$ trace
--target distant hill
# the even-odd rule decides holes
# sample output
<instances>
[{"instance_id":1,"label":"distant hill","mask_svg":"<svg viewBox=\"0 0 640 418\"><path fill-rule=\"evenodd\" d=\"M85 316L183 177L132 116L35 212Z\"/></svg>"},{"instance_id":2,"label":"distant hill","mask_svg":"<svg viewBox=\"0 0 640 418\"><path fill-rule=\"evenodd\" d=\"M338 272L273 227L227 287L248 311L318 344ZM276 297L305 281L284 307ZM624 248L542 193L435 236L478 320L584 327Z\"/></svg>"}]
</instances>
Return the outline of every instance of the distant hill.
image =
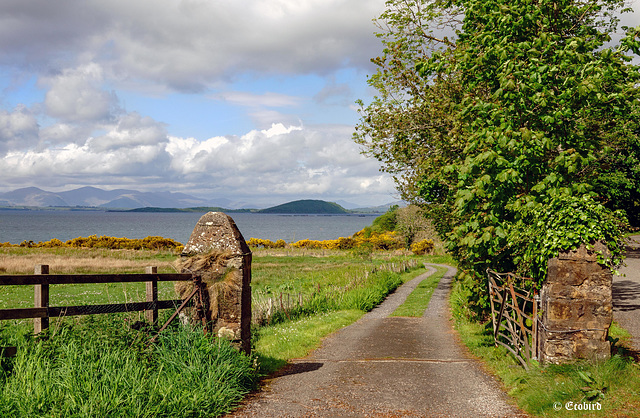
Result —
<instances>
[{"instance_id":1,"label":"distant hill","mask_svg":"<svg viewBox=\"0 0 640 418\"><path fill-rule=\"evenodd\" d=\"M40 207L51 206L67 206L66 202L58 195L51 192L47 192L35 187L29 187L11 191L0 195L1 200L11 206L15 206L19 205Z\"/></svg>"},{"instance_id":2,"label":"distant hill","mask_svg":"<svg viewBox=\"0 0 640 418\"><path fill-rule=\"evenodd\" d=\"M348 214L349 212L341 206L336 203L319 200L298 200L258 211L258 213L289 214Z\"/></svg>"},{"instance_id":3,"label":"distant hill","mask_svg":"<svg viewBox=\"0 0 640 418\"><path fill-rule=\"evenodd\" d=\"M203 207L181 208L171 208L149 207L142 208L138 208L126 210L111 210L118 212L134 212L157 213L175 213L179 212L186 213L200 213L215 212L238 213L245 213L256 212L256 209L230 209L218 207Z\"/></svg>"},{"instance_id":4,"label":"distant hill","mask_svg":"<svg viewBox=\"0 0 640 418\"><path fill-rule=\"evenodd\" d=\"M373 207L359 208L361 207L352 209L352 212L357 213L367 213L371 214L380 213L384 213L388 211L392 206L396 205L400 207L405 207L409 204L403 201L395 201L390 203L383 205Z\"/></svg>"}]
</instances>

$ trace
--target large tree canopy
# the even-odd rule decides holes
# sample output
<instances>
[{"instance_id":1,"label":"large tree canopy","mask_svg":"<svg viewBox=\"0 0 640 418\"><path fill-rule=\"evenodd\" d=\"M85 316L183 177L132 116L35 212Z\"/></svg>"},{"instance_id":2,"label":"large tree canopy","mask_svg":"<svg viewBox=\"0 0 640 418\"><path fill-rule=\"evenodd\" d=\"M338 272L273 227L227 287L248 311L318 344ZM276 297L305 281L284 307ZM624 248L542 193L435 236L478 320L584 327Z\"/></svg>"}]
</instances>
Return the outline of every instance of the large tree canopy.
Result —
<instances>
[{"instance_id":1,"label":"large tree canopy","mask_svg":"<svg viewBox=\"0 0 640 418\"><path fill-rule=\"evenodd\" d=\"M530 226L541 222L542 207L583 207L585 216L573 221L592 226L572 238L550 237L557 244L541 243L551 254L564 246L573 246L604 238L615 252L609 263L616 263L619 252L616 230L609 228L616 220L607 209L625 209L632 221L638 223L640 210L639 71L628 55L638 53L640 28L627 30L612 47L611 34L615 34L623 0L463 0L451 1L389 0L384 14L377 20L384 49L381 56L373 60L379 70L368 81L379 93L370 105L361 104L361 121L354 136L366 153L382 161L383 169L393 174L403 198L413 202L429 203L439 228L461 265L477 275L488 267L515 270L534 276L540 273L540 266L531 262L531 252L523 249L522 235L541 233ZM562 226L567 230L575 229L572 223Z\"/></svg>"}]
</instances>

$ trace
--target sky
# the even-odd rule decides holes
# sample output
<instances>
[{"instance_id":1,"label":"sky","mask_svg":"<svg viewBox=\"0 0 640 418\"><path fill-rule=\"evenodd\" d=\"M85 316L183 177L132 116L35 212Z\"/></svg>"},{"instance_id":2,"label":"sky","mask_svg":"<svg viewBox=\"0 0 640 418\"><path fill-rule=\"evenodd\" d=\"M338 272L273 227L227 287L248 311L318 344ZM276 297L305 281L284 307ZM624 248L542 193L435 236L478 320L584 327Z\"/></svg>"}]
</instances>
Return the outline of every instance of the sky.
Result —
<instances>
[{"instance_id":1,"label":"sky","mask_svg":"<svg viewBox=\"0 0 640 418\"><path fill-rule=\"evenodd\" d=\"M187 193L204 199L226 199L265 207L299 199L343 200L362 206L382 205L398 199L391 176L381 172L379 162L363 156L351 137L358 119L356 100L370 101L373 94L365 81L375 70L369 59L380 54L382 47L372 20L384 10L384 0L61 0L2 0L0 7L0 192L33 186L56 192L84 186ZM622 22L636 26L640 21L637 11Z\"/></svg>"}]
</instances>

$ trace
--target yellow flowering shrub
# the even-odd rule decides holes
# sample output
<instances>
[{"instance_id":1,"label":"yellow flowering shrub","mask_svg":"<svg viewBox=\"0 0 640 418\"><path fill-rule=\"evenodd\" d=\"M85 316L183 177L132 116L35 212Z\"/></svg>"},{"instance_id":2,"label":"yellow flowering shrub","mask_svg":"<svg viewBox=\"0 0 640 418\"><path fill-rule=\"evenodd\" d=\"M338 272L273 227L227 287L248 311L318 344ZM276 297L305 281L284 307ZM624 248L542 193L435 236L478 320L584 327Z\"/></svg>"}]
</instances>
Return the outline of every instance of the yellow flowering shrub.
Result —
<instances>
[{"instance_id":1,"label":"yellow flowering shrub","mask_svg":"<svg viewBox=\"0 0 640 418\"><path fill-rule=\"evenodd\" d=\"M423 255L428 254L432 252L434 248L434 243L433 241L429 239L425 239L417 242L414 242L411 246L411 250L414 254L419 255Z\"/></svg>"},{"instance_id":2,"label":"yellow flowering shrub","mask_svg":"<svg viewBox=\"0 0 640 418\"><path fill-rule=\"evenodd\" d=\"M354 234L355 245L356 247L365 246L369 246L374 249L385 250L400 249L404 247L403 239L394 231L377 232L366 228Z\"/></svg>"},{"instance_id":3,"label":"yellow flowering shrub","mask_svg":"<svg viewBox=\"0 0 640 418\"><path fill-rule=\"evenodd\" d=\"M20 244L15 246L34 248L53 248L64 247L87 248L124 249L148 249L152 250L167 249L173 249L178 251L184 248L182 244L171 239L158 236L149 236L143 239L115 238L117 237L91 235L87 237L78 237L64 242L55 238L48 241L35 243L32 241L24 241ZM2 246L14 246L8 243Z\"/></svg>"},{"instance_id":4,"label":"yellow flowering shrub","mask_svg":"<svg viewBox=\"0 0 640 418\"><path fill-rule=\"evenodd\" d=\"M303 239L292 243L286 244L284 240L279 240L275 242L265 239L250 238L247 242L250 247L279 248L285 248L287 245L292 248L313 249L342 250L348 250L360 247L365 247L382 250L390 250L403 248L403 239L394 232L375 232L370 229L363 230L355 234L351 237L341 237L337 239L329 240L319 240Z\"/></svg>"},{"instance_id":5,"label":"yellow flowering shrub","mask_svg":"<svg viewBox=\"0 0 640 418\"><path fill-rule=\"evenodd\" d=\"M295 248L316 249L321 249L323 248L322 241L314 240L304 239L290 244L290 246Z\"/></svg>"},{"instance_id":6,"label":"yellow flowering shrub","mask_svg":"<svg viewBox=\"0 0 640 418\"><path fill-rule=\"evenodd\" d=\"M259 248L257 247L270 248L285 248L286 243L282 238L274 242L268 239L264 239L250 238L247 243L250 247Z\"/></svg>"}]
</instances>

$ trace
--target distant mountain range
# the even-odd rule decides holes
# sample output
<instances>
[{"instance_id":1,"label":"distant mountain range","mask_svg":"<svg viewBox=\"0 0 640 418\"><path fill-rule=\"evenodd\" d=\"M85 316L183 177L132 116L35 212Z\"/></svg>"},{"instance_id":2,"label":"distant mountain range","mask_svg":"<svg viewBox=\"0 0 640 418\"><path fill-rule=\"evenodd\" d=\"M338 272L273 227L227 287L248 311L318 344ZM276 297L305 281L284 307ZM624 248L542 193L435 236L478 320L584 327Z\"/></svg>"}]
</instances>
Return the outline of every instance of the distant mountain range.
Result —
<instances>
[{"instance_id":1,"label":"distant mountain range","mask_svg":"<svg viewBox=\"0 0 640 418\"><path fill-rule=\"evenodd\" d=\"M211 205L211 202L182 193L162 192L141 192L127 189L105 190L94 187L85 187L63 192L48 192L35 187L29 187L0 194L0 206L67 207L129 208L150 206L186 208L196 206Z\"/></svg>"},{"instance_id":2,"label":"distant mountain range","mask_svg":"<svg viewBox=\"0 0 640 418\"><path fill-rule=\"evenodd\" d=\"M105 190L94 187L85 187L63 192L50 192L34 187L28 187L0 194L0 207L62 207L85 208L120 209L134 209L146 211L165 211L170 208L181 209L192 208L196 211L213 208L238 210L245 209L258 212L262 208L257 208L245 202L236 202L226 199L206 200L182 193L164 192L141 192L127 189ZM363 213L376 213L385 212L391 204L397 204L398 202L372 208L359 208L355 205L342 201L335 203L318 200L301 200L261 210L265 213L348 213L351 209Z\"/></svg>"}]
</instances>

